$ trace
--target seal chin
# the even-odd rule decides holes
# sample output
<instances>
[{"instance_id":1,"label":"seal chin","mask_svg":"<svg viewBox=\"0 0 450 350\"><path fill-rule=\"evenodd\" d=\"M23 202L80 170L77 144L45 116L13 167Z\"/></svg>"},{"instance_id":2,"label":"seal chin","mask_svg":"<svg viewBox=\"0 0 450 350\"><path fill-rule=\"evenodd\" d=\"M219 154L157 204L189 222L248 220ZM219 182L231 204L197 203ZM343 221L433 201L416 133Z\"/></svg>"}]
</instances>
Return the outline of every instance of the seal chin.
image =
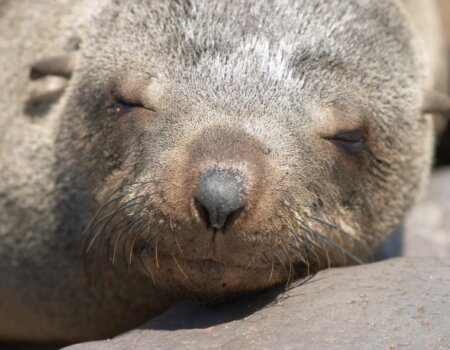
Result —
<instances>
[{"instance_id":1,"label":"seal chin","mask_svg":"<svg viewBox=\"0 0 450 350\"><path fill-rule=\"evenodd\" d=\"M241 295L261 290L282 283L286 277L281 267L269 265L265 266L255 266L232 265L209 258L196 260L194 259L185 259L173 253L160 252L158 258L158 262L147 260L144 263L149 275L153 278L155 283L163 288L178 291L184 296L188 296L193 299L199 299L203 301L214 302L220 302Z\"/></svg>"}]
</instances>

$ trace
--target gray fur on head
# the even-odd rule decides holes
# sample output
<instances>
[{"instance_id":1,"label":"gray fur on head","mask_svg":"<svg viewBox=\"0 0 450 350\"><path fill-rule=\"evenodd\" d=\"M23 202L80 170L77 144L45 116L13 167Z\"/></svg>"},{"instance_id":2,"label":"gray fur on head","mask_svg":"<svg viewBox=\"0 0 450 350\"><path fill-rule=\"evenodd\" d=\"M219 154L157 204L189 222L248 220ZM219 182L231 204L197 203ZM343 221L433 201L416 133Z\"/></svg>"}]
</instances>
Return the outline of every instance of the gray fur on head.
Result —
<instances>
[{"instance_id":1,"label":"gray fur on head","mask_svg":"<svg viewBox=\"0 0 450 350\"><path fill-rule=\"evenodd\" d=\"M259 290L322 267L358 262L370 255L379 244L398 225L425 183L431 162L432 120L421 112L424 88L435 88L437 69L411 16L411 8L423 8L418 2L386 0L288 0L266 1L211 0L147 1L142 0L44 1L4 1L0 6L0 107L0 270L5 271L0 288L0 339L16 340L71 341L109 336L136 325L183 297L214 300ZM200 175L211 169L230 173L243 183L245 209L225 232L210 233L194 203ZM61 54L71 54L70 64L53 60ZM356 139L342 141L342 133ZM434 8L426 6L432 18ZM34 77L28 77L34 63Z\"/></svg>"}]
</instances>

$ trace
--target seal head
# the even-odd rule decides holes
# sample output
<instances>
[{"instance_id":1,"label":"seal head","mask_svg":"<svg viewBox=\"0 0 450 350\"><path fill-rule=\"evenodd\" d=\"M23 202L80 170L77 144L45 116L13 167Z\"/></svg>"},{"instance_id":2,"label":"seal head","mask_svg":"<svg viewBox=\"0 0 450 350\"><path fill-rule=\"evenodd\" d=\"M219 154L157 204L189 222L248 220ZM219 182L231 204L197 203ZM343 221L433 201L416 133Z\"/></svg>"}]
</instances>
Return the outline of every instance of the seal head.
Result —
<instances>
[{"instance_id":1,"label":"seal head","mask_svg":"<svg viewBox=\"0 0 450 350\"><path fill-rule=\"evenodd\" d=\"M70 82L64 107L63 138L71 140L72 174L88 183L100 209L87 230L87 266L94 266L103 254L106 261L136 266L158 286L173 293L214 300L262 289L324 267L359 263L370 256L386 235L398 225L413 202L427 175L431 158L432 122L421 110L426 75L422 51L401 8L389 1L373 3L357 0L331 5L326 1L315 4L304 1L242 3L238 1L214 2L206 6L192 2L162 2L156 7L137 0L129 3L126 8L113 4L104 8L83 43L80 57Z\"/></svg>"}]
</instances>

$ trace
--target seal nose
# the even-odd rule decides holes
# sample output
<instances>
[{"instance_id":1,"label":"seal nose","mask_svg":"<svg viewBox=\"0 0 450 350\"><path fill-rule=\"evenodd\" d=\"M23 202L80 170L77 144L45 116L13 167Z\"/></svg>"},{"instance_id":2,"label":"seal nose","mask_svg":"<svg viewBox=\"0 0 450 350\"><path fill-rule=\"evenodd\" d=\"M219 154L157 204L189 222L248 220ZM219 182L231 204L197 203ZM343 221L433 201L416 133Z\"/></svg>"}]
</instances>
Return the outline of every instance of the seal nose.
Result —
<instances>
[{"instance_id":1,"label":"seal nose","mask_svg":"<svg viewBox=\"0 0 450 350\"><path fill-rule=\"evenodd\" d=\"M239 175L226 171L214 170L205 171L201 177L197 195L195 199L196 206L202 219L206 221L208 225L216 229L222 229L236 219L244 209L242 191L243 183L242 179Z\"/></svg>"}]
</instances>

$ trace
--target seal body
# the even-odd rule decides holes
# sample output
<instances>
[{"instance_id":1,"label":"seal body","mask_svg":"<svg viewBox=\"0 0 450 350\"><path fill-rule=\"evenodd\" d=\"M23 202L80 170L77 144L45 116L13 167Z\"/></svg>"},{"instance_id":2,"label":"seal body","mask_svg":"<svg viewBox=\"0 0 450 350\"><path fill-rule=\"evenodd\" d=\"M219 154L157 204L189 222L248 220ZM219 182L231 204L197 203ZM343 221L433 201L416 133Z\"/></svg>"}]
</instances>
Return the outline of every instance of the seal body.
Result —
<instances>
[{"instance_id":1,"label":"seal body","mask_svg":"<svg viewBox=\"0 0 450 350\"><path fill-rule=\"evenodd\" d=\"M0 338L7 340L48 341L76 341L110 336L138 324L182 298L221 300L289 281L317 269L362 262L400 222L427 179L432 156L432 119L420 113L424 89L440 84L432 77L439 69L437 50L427 50L425 37L410 8L412 2L355 0L329 1L183 1L62 1L9 1L0 4L0 66L2 70L0 100L0 264L3 278L0 287ZM432 14L432 6L423 9Z\"/></svg>"}]
</instances>

